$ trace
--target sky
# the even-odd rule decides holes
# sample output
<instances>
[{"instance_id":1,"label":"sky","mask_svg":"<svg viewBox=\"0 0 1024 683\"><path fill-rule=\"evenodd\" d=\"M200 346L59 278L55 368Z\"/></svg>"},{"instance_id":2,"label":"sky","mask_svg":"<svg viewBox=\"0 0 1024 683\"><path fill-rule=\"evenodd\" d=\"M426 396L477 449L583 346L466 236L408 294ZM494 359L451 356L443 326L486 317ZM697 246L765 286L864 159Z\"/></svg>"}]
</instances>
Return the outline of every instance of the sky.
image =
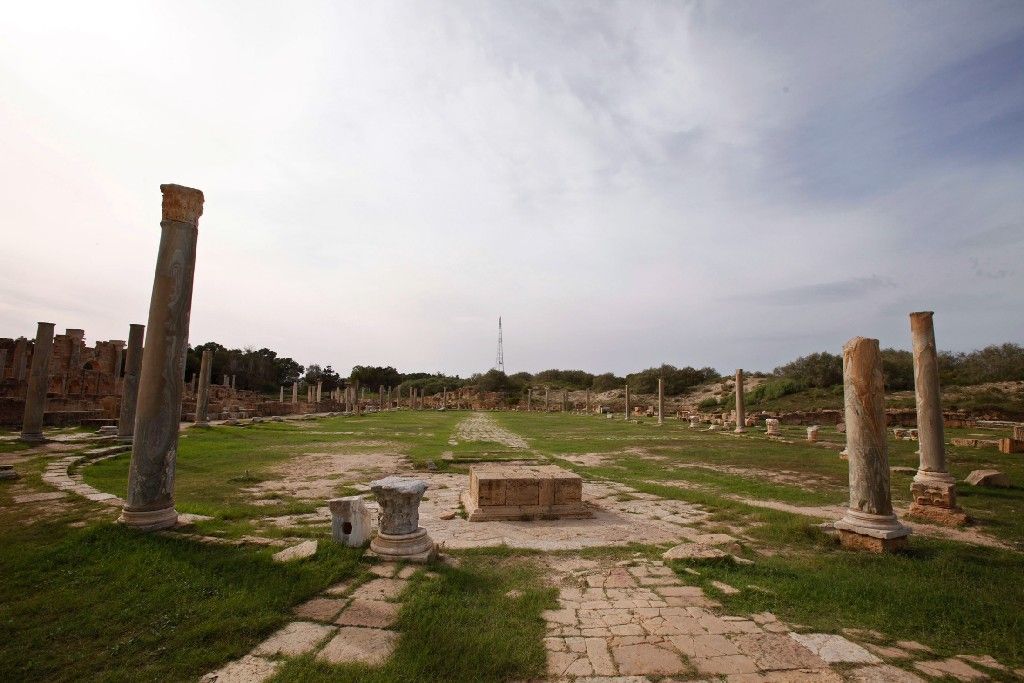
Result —
<instances>
[{"instance_id":1,"label":"sky","mask_svg":"<svg viewBox=\"0 0 1024 683\"><path fill-rule=\"evenodd\" d=\"M910 348L908 312L934 309L938 347L959 352L1024 338L1024 3L990 1L640 2L150 2L9 3L0 26L0 336L33 336L37 320L86 330L87 341L127 338L129 322L146 322L160 228L160 183L179 183L204 191L189 342L273 349L304 364L373 365L466 375L494 366L499 314L503 320L506 371L574 368L620 374L662 364L766 370L817 350L837 353L851 336L876 337L884 347Z\"/></svg>"}]
</instances>

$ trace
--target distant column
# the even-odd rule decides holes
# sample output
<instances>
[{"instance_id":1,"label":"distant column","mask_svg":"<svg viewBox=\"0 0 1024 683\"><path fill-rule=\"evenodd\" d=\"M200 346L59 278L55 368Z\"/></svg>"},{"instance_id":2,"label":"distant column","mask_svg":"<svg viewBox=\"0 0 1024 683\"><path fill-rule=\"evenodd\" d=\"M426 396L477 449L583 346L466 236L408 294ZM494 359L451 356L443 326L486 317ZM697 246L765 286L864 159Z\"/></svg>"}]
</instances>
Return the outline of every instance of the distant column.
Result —
<instances>
[{"instance_id":1,"label":"distant column","mask_svg":"<svg viewBox=\"0 0 1024 683\"><path fill-rule=\"evenodd\" d=\"M546 413L549 409L549 393L550 391L548 387L545 387L544 404L544 408Z\"/></svg>"},{"instance_id":2,"label":"distant column","mask_svg":"<svg viewBox=\"0 0 1024 683\"><path fill-rule=\"evenodd\" d=\"M835 523L843 546L877 552L887 552L906 545L909 529L900 524L892 510L885 416L883 403L884 387L881 357L878 340L856 337L847 342L843 349L845 419L849 470L850 505L844 517Z\"/></svg>"},{"instance_id":3,"label":"distant column","mask_svg":"<svg viewBox=\"0 0 1024 683\"><path fill-rule=\"evenodd\" d=\"M736 427L734 431L737 433L742 433L746 432L745 423L744 384L744 375L742 369L737 369L735 375L735 394L736 416Z\"/></svg>"},{"instance_id":4,"label":"distant column","mask_svg":"<svg viewBox=\"0 0 1024 683\"><path fill-rule=\"evenodd\" d=\"M232 374L230 380L230 386L232 393L234 393L236 389L236 375Z\"/></svg>"},{"instance_id":5,"label":"distant column","mask_svg":"<svg viewBox=\"0 0 1024 683\"><path fill-rule=\"evenodd\" d=\"M53 345L55 323L39 322L37 326L37 333L32 356L31 368L29 373L21 437L23 441L37 442L44 440L42 430L46 399L48 388L49 362Z\"/></svg>"},{"instance_id":6,"label":"distant column","mask_svg":"<svg viewBox=\"0 0 1024 683\"><path fill-rule=\"evenodd\" d=\"M447 391L445 386L443 386L442 389L442 407L443 409L447 409Z\"/></svg>"},{"instance_id":7,"label":"distant column","mask_svg":"<svg viewBox=\"0 0 1024 683\"><path fill-rule=\"evenodd\" d=\"M355 380L353 387L353 393L354 411L357 416L361 414L360 393L359 381Z\"/></svg>"},{"instance_id":8,"label":"distant column","mask_svg":"<svg viewBox=\"0 0 1024 683\"><path fill-rule=\"evenodd\" d=\"M121 376L122 366L124 356L125 342L122 340L112 340L114 353L113 366L114 385L116 386Z\"/></svg>"},{"instance_id":9,"label":"distant column","mask_svg":"<svg viewBox=\"0 0 1024 683\"><path fill-rule=\"evenodd\" d=\"M147 531L173 526L177 521L173 495L181 409L181 394L187 348L198 231L198 219L202 213L203 195L200 191L176 185L160 185L163 196L162 230L158 254L138 390L137 414L126 501L119 522Z\"/></svg>"},{"instance_id":10,"label":"distant column","mask_svg":"<svg viewBox=\"0 0 1024 683\"><path fill-rule=\"evenodd\" d=\"M195 425L204 426L208 425L208 412L210 388L212 380L212 368L213 354L212 349L207 348L202 352L198 383L198 388L196 404L195 421Z\"/></svg>"},{"instance_id":11,"label":"distant column","mask_svg":"<svg viewBox=\"0 0 1024 683\"><path fill-rule=\"evenodd\" d=\"M629 420L630 414L630 393L628 383L625 387L625 419Z\"/></svg>"},{"instance_id":12,"label":"distant column","mask_svg":"<svg viewBox=\"0 0 1024 683\"><path fill-rule=\"evenodd\" d=\"M27 339L24 337L20 337L16 340L12 363L12 379L19 382L25 379L26 375Z\"/></svg>"},{"instance_id":13,"label":"distant column","mask_svg":"<svg viewBox=\"0 0 1024 683\"><path fill-rule=\"evenodd\" d=\"M6 363L8 354L7 349L0 349L0 381L6 380Z\"/></svg>"},{"instance_id":14,"label":"distant column","mask_svg":"<svg viewBox=\"0 0 1024 683\"><path fill-rule=\"evenodd\" d=\"M392 410L393 404L393 388L388 386L387 391L387 406L389 411Z\"/></svg>"},{"instance_id":15,"label":"distant column","mask_svg":"<svg viewBox=\"0 0 1024 683\"><path fill-rule=\"evenodd\" d=\"M589 387L586 391L586 413L589 414L591 413L591 393Z\"/></svg>"},{"instance_id":16,"label":"distant column","mask_svg":"<svg viewBox=\"0 0 1024 683\"><path fill-rule=\"evenodd\" d=\"M193 372L190 380L189 387L190 394L195 397L197 388L197 373Z\"/></svg>"},{"instance_id":17,"label":"distant column","mask_svg":"<svg viewBox=\"0 0 1024 683\"><path fill-rule=\"evenodd\" d=\"M912 503L910 512L940 523L951 525L965 524L969 519L957 506L955 479L949 474L946 459L938 363L932 311L910 313L913 353L918 436L920 457L918 470L911 485Z\"/></svg>"},{"instance_id":18,"label":"distant column","mask_svg":"<svg viewBox=\"0 0 1024 683\"><path fill-rule=\"evenodd\" d=\"M138 391L139 375L141 369L145 326L140 324L130 324L126 361L125 365L118 424L118 441L129 443L133 441L134 429Z\"/></svg>"},{"instance_id":19,"label":"distant column","mask_svg":"<svg viewBox=\"0 0 1024 683\"><path fill-rule=\"evenodd\" d=\"M527 408L526 406L527 411L532 411L532 388L528 388L527 399Z\"/></svg>"},{"instance_id":20,"label":"distant column","mask_svg":"<svg viewBox=\"0 0 1024 683\"><path fill-rule=\"evenodd\" d=\"M562 412L568 412L568 401L567 390L563 389L562 394Z\"/></svg>"},{"instance_id":21,"label":"distant column","mask_svg":"<svg viewBox=\"0 0 1024 683\"><path fill-rule=\"evenodd\" d=\"M384 407L385 389L384 385L379 385L379 412L383 412L385 408Z\"/></svg>"},{"instance_id":22,"label":"distant column","mask_svg":"<svg viewBox=\"0 0 1024 683\"><path fill-rule=\"evenodd\" d=\"M658 378L658 395L657 418L659 425L663 424L664 418L663 419L664 405L664 382L662 378Z\"/></svg>"},{"instance_id":23,"label":"distant column","mask_svg":"<svg viewBox=\"0 0 1024 683\"><path fill-rule=\"evenodd\" d=\"M292 387L292 391L291 402L294 405L298 403L298 392L297 388L298 384L297 381L293 381Z\"/></svg>"},{"instance_id":24,"label":"distant column","mask_svg":"<svg viewBox=\"0 0 1024 683\"><path fill-rule=\"evenodd\" d=\"M320 403L322 399L322 381L318 381L316 387L316 403Z\"/></svg>"},{"instance_id":25,"label":"distant column","mask_svg":"<svg viewBox=\"0 0 1024 683\"><path fill-rule=\"evenodd\" d=\"M284 403L284 387L282 384L279 388L279 403Z\"/></svg>"}]
</instances>

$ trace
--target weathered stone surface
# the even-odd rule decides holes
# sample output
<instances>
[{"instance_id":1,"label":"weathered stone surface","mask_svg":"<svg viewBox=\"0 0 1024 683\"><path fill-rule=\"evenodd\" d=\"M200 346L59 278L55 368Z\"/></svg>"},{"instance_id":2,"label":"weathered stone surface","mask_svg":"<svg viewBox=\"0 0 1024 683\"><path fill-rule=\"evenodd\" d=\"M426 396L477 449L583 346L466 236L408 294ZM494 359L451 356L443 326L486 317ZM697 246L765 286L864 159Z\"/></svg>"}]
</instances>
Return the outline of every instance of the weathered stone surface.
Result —
<instances>
[{"instance_id":1,"label":"weathered stone surface","mask_svg":"<svg viewBox=\"0 0 1024 683\"><path fill-rule=\"evenodd\" d=\"M929 676L939 678L952 677L959 681L975 681L989 679L988 675L975 669L962 660L955 658L949 658L942 660L915 662L914 667Z\"/></svg>"},{"instance_id":2,"label":"weathered stone surface","mask_svg":"<svg viewBox=\"0 0 1024 683\"><path fill-rule=\"evenodd\" d=\"M708 559L724 557L728 554L717 548L701 544L693 543L684 543L671 548L662 555L662 559L667 560Z\"/></svg>"},{"instance_id":3,"label":"weathered stone surface","mask_svg":"<svg viewBox=\"0 0 1024 683\"><path fill-rule=\"evenodd\" d=\"M373 600L354 599L336 620L337 624L344 626L358 626L376 628L388 628L393 625L397 618L400 606L396 603Z\"/></svg>"},{"instance_id":4,"label":"weathered stone surface","mask_svg":"<svg viewBox=\"0 0 1024 683\"><path fill-rule=\"evenodd\" d=\"M296 656L310 652L322 643L336 629L327 625L310 622L292 622L271 636L256 647L252 653L259 655L272 656Z\"/></svg>"},{"instance_id":5,"label":"weathered stone surface","mask_svg":"<svg viewBox=\"0 0 1024 683\"><path fill-rule=\"evenodd\" d=\"M882 663L880 659L859 645L841 636L833 634L810 634L790 633L789 637L803 646L826 662L831 663L856 663L875 664Z\"/></svg>"},{"instance_id":6,"label":"weathered stone surface","mask_svg":"<svg viewBox=\"0 0 1024 683\"><path fill-rule=\"evenodd\" d=\"M620 673L626 675L670 675L686 672L686 666L677 654L669 650L647 643L639 643L634 645L626 645L612 648L612 655Z\"/></svg>"},{"instance_id":7,"label":"weathered stone surface","mask_svg":"<svg viewBox=\"0 0 1024 683\"><path fill-rule=\"evenodd\" d=\"M382 533L394 535L403 535L415 532L419 525L419 503L428 486L425 481L405 477L392 476L371 482L370 486L380 505L379 528Z\"/></svg>"},{"instance_id":8,"label":"weathered stone surface","mask_svg":"<svg viewBox=\"0 0 1024 683\"><path fill-rule=\"evenodd\" d=\"M392 600L397 599L406 586L406 581L388 578L380 578L369 581L355 590L352 595L353 599L366 600Z\"/></svg>"},{"instance_id":9,"label":"weathered stone surface","mask_svg":"<svg viewBox=\"0 0 1024 683\"><path fill-rule=\"evenodd\" d=\"M252 655L248 655L235 661L214 672L207 674L200 679L202 683L260 683L272 677L281 665L280 663Z\"/></svg>"},{"instance_id":10,"label":"weathered stone surface","mask_svg":"<svg viewBox=\"0 0 1024 683\"><path fill-rule=\"evenodd\" d=\"M1004 488L1012 486L1009 476L997 470L974 470L966 477L965 482L974 486L993 487L999 487Z\"/></svg>"},{"instance_id":11,"label":"weathered stone surface","mask_svg":"<svg viewBox=\"0 0 1024 683\"><path fill-rule=\"evenodd\" d=\"M276 562L286 562L298 560L313 556L317 551L318 545L318 541L314 540L308 540L280 551L271 557Z\"/></svg>"},{"instance_id":12,"label":"weathered stone surface","mask_svg":"<svg viewBox=\"0 0 1024 683\"><path fill-rule=\"evenodd\" d=\"M564 517L574 518L591 517L592 513L582 501L582 477L556 466L472 465L470 469L470 485L463 501L471 521L506 520Z\"/></svg>"},{"instance_id":13,"label":"weathered stone surface","mask_svg":"<svg viewBox=\"0 0 1024 683\"><path fill-rule=\"evenodd\" d=\"M357 496L328 499L328 506L332 516L332 538L346 546L353 547L359 547L365 544L370 538L372 531L372 523L369 510L363 500Z\"/></svg>"},{"instance_id":14,"label":"weathered stone surface","mask_svg":"<svg viewBox=\"0 0 1024 683\"><path fill-rule=\"evenodd\" d=\"M298 606L294 609L294 613L298 616L309 620L328 622L333 621L347 601L343 599L334 599L333 598L314 598Z\"/></svg>"},{"instance_id":15,"label":"weathered stone surface","mask_svg":"<svg viewBox=\"0 0 1024 683\"><path fill-rule=\"evenodd\" d=\"M335 636L316 657L333 664L348 663L353 662L376 666L385 662L392 654L399 638L397 632L361 627L341 627Z\"/></svg>"},{"instance_id":16,"label":"weathered stone surface","mask_svg":"<svg viewBox=\"0 0 1024 683\"><path fill-rule=\"evenodd\" d=\"M865 666L853 669L848 672L849 680L854 683L925 683L925 679L914 674L894 666L886 664Z\"/></svg>"}]
</instances>

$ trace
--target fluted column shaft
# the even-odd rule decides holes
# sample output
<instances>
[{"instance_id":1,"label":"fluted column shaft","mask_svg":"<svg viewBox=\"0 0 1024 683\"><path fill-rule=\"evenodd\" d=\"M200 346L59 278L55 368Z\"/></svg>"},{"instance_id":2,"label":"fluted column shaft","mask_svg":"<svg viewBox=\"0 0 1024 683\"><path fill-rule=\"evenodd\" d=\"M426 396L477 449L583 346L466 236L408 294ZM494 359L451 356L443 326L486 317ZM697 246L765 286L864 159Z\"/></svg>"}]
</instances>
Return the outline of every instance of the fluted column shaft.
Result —
<instances>
[{"instance_id":1,"label":"fluted column shaft","mask_svg":"<svg viewBox=\"0 0 1024 683\"><path fill-rule=\"evenodd\" d=\"M118 424L118 440L125 442L133 442L139 379L142 361L145 326L140 324L130 324L127 352L125 359L121 399Z\"/></svg>"}]
</instances>

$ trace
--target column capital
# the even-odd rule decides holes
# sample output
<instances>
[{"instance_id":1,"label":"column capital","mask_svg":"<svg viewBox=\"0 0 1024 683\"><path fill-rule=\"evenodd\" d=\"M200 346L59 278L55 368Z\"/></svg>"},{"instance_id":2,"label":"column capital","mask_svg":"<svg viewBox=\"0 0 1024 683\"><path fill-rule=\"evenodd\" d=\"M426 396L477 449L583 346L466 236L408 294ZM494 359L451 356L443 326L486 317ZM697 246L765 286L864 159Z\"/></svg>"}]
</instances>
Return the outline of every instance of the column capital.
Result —
<instances>
[{"instance_id":1,"label":"column capital","mask_svg":"<svg viewBox=\"0 0 1024 683\"><path fill-rule=\"evenodd\" d=\"M204 197L203 193L199 190L175 184L161 184L160 188L163 195L162 208L162 220L181 222L196 226L203 211Z\"/></svg>"}]
</instances>

